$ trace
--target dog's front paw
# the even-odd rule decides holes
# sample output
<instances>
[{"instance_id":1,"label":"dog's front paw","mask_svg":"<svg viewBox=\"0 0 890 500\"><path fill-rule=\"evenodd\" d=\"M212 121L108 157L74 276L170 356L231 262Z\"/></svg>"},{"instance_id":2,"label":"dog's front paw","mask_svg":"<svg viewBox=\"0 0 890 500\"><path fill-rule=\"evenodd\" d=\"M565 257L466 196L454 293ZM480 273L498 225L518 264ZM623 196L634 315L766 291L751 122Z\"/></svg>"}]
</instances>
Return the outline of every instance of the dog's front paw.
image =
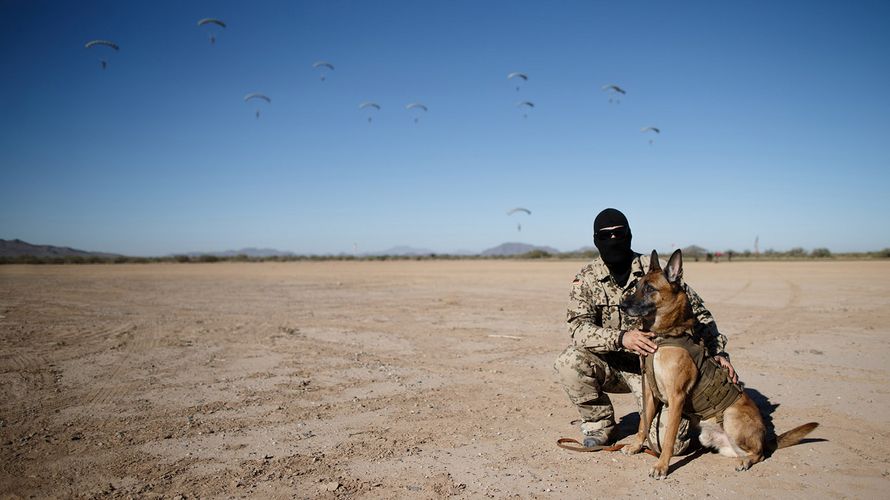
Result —
<instances>
[{"instance_id":1,"label":"dog's front paw","mask_svg":"<svg viewBox=\"0 0 890 500\"><path fill-rule=\"evenodd\" d=\"M635 436L630 443L626 444L621 450L623 454L628 455L632 455L638 453L642 450L643 446L643 439L641 439L637 436Z\"/></svg>"},{"instance_id":2,"label":"dog's front paw","mask_svg":"<svg viewBox=\"0 0 890 500\"><path fill-rule=\"evenodd\" d=\"M738 472L746 471L750 468L752 464L751 460L746 459L740 460L735 469Z\"/></svg>"},{"instance_id":3,"label":"dog's front paw","mask_svg":"<svg viewBox=\"0 0 890 500\"><path fill-rule=\"evenodd\" d=\"M653 466L649 473L649 476L656 479L662 479L666 478L668 470L668 465L655 464L657 465Z\"/></svg>"}]
</instances>

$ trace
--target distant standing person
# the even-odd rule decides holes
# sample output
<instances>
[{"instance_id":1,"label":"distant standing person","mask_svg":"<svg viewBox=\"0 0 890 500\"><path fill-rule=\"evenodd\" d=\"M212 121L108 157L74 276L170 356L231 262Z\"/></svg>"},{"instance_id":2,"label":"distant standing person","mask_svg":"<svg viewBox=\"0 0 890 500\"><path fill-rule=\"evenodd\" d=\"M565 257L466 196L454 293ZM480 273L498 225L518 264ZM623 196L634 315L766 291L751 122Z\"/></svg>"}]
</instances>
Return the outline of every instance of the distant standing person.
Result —
<instances>
[{"instance_id":1,"label":"distant standing person","mask_svg":"<svg viewBox=\"0 0 890 500\"><path fill-rule=\"evenodd\" d=\"M573 280L567 314L567 323L571 339L569 347L558 356L554 366L560 383L581 416L580 430L586 447L605 445L612 441L616 425L614 410L608 393L634 393L638 408L642 409L642 385L639 356L653 355L657 348L652 333L641 331L641 318L626 316L617 306L633 292L638 280L648 270L650 257L636 253L631 248L632 232L624 214L613 208L607 208L597 215L594 222L594 242L600 255L582 269ZM704 342L706 356L712 357L727 369L734 382L738 379L725 351L726 339L717 329L714 319L697 294L684 283L696 320L693 333ZM689 445L688 422L684 417L674 448L676 453L682 453ZM650 446L659 447L658 438L650 430ZM658 431L658 423L667 420L656 414L652 430ZM662 413L670 410L664 407Z\"/></svg>"}]
</instances>

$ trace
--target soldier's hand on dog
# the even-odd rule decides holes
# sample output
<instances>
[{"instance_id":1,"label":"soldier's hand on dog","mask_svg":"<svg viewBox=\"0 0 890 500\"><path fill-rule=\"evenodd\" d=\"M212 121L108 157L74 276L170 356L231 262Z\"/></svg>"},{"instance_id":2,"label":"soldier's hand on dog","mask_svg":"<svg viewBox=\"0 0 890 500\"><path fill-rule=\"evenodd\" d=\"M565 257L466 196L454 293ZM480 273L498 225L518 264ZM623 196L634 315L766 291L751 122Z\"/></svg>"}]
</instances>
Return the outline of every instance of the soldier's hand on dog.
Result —
<instances>
[{"instance_id":1,"label":"soldier's hand on dog","mask_svg":"<svg viewBox=\"0 0 890 500\"><path fill-rule=\"evenodd\" d=\"M622 337L622 344L624 348L643 356L646 356L653 353L657 350L657 346L651 339L655 335L650 332L645 332L638 330L627 330Z\"/></svg>"},{"instance_id":2,"label":"soldier's hand on dog","mask_svg":"<svg viewBox=\"0 0 890 500\"><path fill-rule=\"evenodd\" d=\"M735 371L733 367L728 359L719 355L714 356L714 358L720 365L728 370L729 379L734 383L738 383L738 376Z\"/></svg>"}]
</instances>

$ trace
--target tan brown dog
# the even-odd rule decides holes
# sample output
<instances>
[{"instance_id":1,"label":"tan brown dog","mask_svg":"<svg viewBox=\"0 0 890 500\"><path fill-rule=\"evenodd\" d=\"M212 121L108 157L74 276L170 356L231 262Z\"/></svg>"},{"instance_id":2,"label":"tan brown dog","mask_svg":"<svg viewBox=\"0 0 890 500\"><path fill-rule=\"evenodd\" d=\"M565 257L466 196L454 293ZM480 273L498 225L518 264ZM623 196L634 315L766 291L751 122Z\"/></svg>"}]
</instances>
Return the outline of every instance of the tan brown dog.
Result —
<instances>
[{"instance_id":1,"label":"tan brown dog","mask_svg":"<svg viewBox=\"0 0 890 500\"><path fill-rule=\"evenodd\" d=\"M643 409L638 432L622 451L629 454L641 451L658 407L665 402L669 408L682 408L694 425L699 420L701 445L719 450L721 455L740 459L736 471L747 470L750 466L763 460L764 453L798 443L801 439L818 426L816 422L806 423L767 442L764 422L758 407L739 385L734 391L724 391L729 397L716 416L709 416L713 411L706 412L702 419L690 414L690 404L697 387L703 383L700 377L702 372L688 349L675 345L659 345L651 360L654 376L643 376ZM644 330L654 333L656 342L670 338L669 344L677 344L675 339L691 333L694 320L682 280L682 252L678 250L673 253L664 271L660 267L657 253L653 250L648 272L638 283L634 294L623 301L619 308L627 314L642 317ZM670 411L659 459L648 475L659 480L666 477L680 423L681 411ZM725 378L726 371L710 371ZM655 381L655 392L650 386L651 379ZM661 401L656 399L655 393L660 393Z\"/></svg>"}]
</instances>

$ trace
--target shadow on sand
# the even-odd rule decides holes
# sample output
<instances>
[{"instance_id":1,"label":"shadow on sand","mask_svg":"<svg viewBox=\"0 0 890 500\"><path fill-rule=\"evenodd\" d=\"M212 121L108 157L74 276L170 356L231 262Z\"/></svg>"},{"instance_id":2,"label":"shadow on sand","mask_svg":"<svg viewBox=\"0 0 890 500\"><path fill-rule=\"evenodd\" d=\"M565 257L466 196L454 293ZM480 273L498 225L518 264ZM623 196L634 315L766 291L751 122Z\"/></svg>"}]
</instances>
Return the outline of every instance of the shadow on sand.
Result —
<instances>
[{"instance_id":1,"label":"shadow on sand","mask_svg":"<svg viewBox=\"0 0 890 500\"><path fill-rule=\"evenodd\" d=\"M775 429L772 420L772 415L779 406L779 403L774 404L770 402L768 397L754 389L746 388L744 392L753 400L760 410L766 429L766 441L770 442L776 439ZM818 442L824 442L828 439L820 438L804 438L797 444L804 444ZM776 449L768 446L764 453L765 458L769 458ZM783 432L789 430L791 429L784 429Z\"/></svg>"}]
</instances>

